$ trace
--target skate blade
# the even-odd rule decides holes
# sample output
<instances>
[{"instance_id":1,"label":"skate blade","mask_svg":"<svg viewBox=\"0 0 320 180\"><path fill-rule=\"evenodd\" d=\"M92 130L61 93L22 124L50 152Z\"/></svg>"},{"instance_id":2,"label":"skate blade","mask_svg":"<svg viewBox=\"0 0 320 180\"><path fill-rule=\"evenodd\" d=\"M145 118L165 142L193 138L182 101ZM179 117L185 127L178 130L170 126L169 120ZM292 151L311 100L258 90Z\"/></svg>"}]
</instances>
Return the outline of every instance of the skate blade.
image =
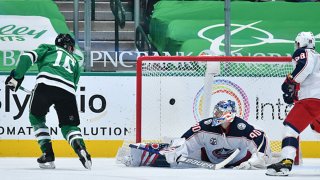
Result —
<instances>
[{"instance_id":1,"label":"skate blade","mask_svg":"<svg viewBox=\"0 0 320 180\"><path fill-rule=\"evenodd\" d=\"M84 158L85 159L85 163L84 164L85 168L89 169L90 170L91 170L92 162L91 161L87 159L87 153L83 150L81 150L80 153Z\"/></svg>"},{"instance_id":2,"label":"skate blade","mask_svg":"<svg viewBox=\"0 0 320 180\"><path fill-rule=\"evenodd\" d=\"M39 167L43 169L55 169L55 165L54 162L48 162L46 163L39 163Z\"/></svg>"},{"instance_id":3,"label":"skate blade","mask_svg":"<svg viewBox=\"0 0 320 180\"><path fill-rule=\"evenodd\" d=\"M281 171L277 172L273 169L267 169L267 172L265 174L269 176L288 176L289 174L289 170L287 169L281 169L279 170Z\"/></svg>"}]
</instances>

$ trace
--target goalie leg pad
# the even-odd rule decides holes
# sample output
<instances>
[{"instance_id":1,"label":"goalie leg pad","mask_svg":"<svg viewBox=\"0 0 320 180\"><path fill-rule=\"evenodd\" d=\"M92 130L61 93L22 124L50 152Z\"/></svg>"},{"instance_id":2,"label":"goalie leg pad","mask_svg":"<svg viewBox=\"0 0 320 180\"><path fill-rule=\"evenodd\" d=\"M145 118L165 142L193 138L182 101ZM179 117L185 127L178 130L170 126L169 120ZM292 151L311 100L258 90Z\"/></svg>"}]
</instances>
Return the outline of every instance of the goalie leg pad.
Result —
<instances>
[{"instance_id":1,"label":"goalie leg pad","mask_svg":"<svg viewBox=\"0 0 320 180\"><path fill-rule=\"evenodd\" d=\"M164 156L164 155L157 154L155 153L151 153L147 151L139 149L131 148L130 149L130 154L124 157L122 161L121 162L127 166L131 166L135 167L140 166L162 167L170 167L170 164L168 163L167 162ZM137 146L140 146L146 148L150 148L155 150L158 151L168 146L168 144L165 144L161 143L159 144L137 144Z\"/></svg>"},{"instance_id":2,"label":"goalie leg pad","mask_svg":"<svg viewBox=\"0 0 320 180\"><path fill-rule=\"evenodd\" d=\"M148 152L149 151L143 151L142 155L141 156L141 160L140 165L144 166L161 167L170 167L170 165L169 162L168 164L164 155L157 154ZM156 151L159 151L168 147L170 145L166 143L151 143L145 145L145 148L152 149Z\"/></svg>"}]
</instances>

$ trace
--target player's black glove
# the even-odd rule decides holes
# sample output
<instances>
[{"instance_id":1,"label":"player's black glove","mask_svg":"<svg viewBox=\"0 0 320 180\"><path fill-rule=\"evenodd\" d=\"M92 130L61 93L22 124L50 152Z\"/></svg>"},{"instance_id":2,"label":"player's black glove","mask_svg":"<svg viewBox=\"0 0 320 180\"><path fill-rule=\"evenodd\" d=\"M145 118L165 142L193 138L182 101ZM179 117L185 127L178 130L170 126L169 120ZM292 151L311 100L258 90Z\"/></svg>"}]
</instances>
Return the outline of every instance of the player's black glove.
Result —
<instances>
[{"instance_id":1,"label":"player's black glove","mask_svg":"<svg viewBox=\"0 0 320 180\"><path fill-rule=\"evenodd\" d=\"M294 98L289 94L283 94L283 99L285 103L289 104L293 104L294 102Z\"/></svg>"},{"instance_id":2,"label":"player's black glove","mask_svg":"<svg viewBox=\"0 0 320 180\"><path fill-rule=\"evenodd\" d=\"M284 102L288 104L293 104L294 102L294 101L298 100L298 91L300 87L300 85L294 81L291 75L289 74L284 82L281 87L282 91L284 92L283 97Z\"/></svg>"},{"instance_id":3,"label":"player's black glove","mask_svg":"<svg viewBox=\"0 0 320 180\"><path fill-rule=\"evenodd\" d=\"M21 79L18 79L14 78L15 72L15 70L12 70L10 74L7 78L5 82L5 84L9 89L13 91L17 91L19 88L21 84L24 79L24 75Z\"/></svg>"}]
</instances>

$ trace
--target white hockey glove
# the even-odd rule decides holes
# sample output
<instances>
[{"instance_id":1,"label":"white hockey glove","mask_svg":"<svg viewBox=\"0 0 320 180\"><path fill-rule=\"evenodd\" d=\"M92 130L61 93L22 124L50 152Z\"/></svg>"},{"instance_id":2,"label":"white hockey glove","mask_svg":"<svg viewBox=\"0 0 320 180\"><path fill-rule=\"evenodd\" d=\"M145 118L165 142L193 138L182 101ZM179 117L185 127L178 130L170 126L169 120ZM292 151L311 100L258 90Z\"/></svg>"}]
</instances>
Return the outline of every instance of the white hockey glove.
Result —
<instances>
[{"instance_id":1,"label":"white hockey glove","mask_svg":"<svg viewBox=\"0 0 320 180\"><path fill-rule=\"evenodd\" d=\"M250 170L265 169L267 165L266 164L266 158L264 153L258 152L258 156L257 153L254 153L251 158L247 161L243 162L238 166L237 166L232 169L243 170Z\"/></svg>"},{"instance_id":2,"label":"white hockey glove","mask_svg":"<svg viewBox=\"0 0 320 180\"><path fill-rule=\"evenodd\" d=\"M19 88L24 78L24 76L20 79L18 79L14 78L15 74L15 70L12 70L10 74L6 79L5 84L9 89L16 92Z\"/></svg>"}]
</instances>

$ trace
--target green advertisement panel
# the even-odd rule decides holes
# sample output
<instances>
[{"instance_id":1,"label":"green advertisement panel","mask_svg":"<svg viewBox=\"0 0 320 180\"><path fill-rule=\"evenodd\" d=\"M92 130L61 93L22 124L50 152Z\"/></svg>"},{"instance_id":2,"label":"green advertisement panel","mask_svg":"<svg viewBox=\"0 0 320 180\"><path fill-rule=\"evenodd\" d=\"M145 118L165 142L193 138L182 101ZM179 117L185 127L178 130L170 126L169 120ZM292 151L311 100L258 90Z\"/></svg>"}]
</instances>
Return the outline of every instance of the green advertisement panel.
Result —
<instances>
[{"instance_id":1,"label":"green advertisement panel","mask_svg":"<svg viewBox=\"0 0 320 180\"><path fill-rule=\"evenodd\" d=\"M302 31L310 31L314 33L316 40L316 47L320 50L320 23L319 19L320 7L320 3L315 2L305 3L275 2L266 2L262 3L248 2L231 2L231 51L233 55L244 56L290 56L294 49L294 40L298 33ZM153 43L160 52L168 52L172 55L198 55L205 50L217 55L223 55L225 51L224 48L224 28L224 23L225 19L224 14L224 2L204 1L185 1L181 2L167 1L160 1L155 6L154 12L150 24L150 36Z\"/></svg>"},{"instance_id":2,"label":"green advertisement panel","mask_svg":"<svg viewBox=\"0 0 320 180\"><path fill-rule=\"evenodd\" d=\"M70 33L65 21L64 17L60 12L56 4L51 0L0 0L0 71L9 71L17 65L19 57L24 51L29 51L37 48L41 44L54 44L54 41L58 33ZM83 55L79 48L77 47L75 52L79 60L83 60ZM35 71L37 67L32 67L31 70Z\"/></svg>"}]
</instances>

